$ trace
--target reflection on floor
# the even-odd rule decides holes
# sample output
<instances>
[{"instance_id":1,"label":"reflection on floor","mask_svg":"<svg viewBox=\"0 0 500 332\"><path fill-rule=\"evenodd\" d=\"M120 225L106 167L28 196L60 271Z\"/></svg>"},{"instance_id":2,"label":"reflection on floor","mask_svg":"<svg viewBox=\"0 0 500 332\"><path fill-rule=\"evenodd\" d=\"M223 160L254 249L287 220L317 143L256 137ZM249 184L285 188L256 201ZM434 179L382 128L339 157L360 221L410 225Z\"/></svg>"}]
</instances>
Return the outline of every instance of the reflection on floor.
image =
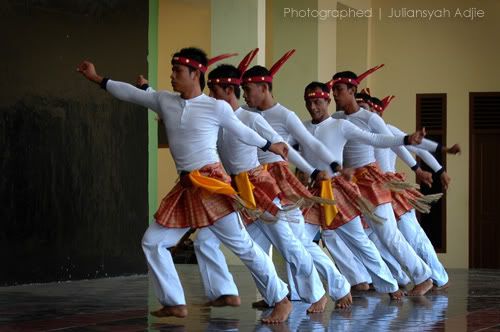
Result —
<instances>
[{"instance_id":1,"label":"reflection on floor","mask_svg":"<svg viewBox=\"0 0 500 332\"><path fill-rule=\"evenodd\" d=\"M354 306L349 310L334 310L331 300L323 314L306 315L307 304L294 301L294 309L287 323L277 326L263 326L258 319L265 313L250 308L251 302L260 299L250 276L244 267L236 266L231 268L240 290L242 305L238 308L207 308L202 305L206 301L196 265L178 265L188 303L189 315L187 319L166 318L158 319L148 315L148 311L160 307L148 286L147 276L135 276L83 281L17 286L0 288L0 331L39 331L52 330L77 331L359 331L365 332L397 330L412 331L500 331L500 270L450 270L451 287L446 293L430 294L424 297L406 298L400 303L390 302L388 297L372 292L354 294Z\"/></svg>"}]
</instances>

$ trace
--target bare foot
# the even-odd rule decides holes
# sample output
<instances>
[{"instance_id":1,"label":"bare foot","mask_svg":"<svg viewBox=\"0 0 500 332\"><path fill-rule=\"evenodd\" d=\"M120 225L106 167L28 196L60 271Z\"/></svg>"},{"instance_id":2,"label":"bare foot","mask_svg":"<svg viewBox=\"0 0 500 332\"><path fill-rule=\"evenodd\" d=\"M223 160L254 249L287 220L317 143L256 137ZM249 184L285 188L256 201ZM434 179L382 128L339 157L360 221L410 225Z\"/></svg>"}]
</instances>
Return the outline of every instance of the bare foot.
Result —
<instances>
[{"instance_id":1,"label":"bare foot","mask_svg":"<svg viewBox=\"0 0 500 332\"><path fill-rule=\"evenodd\" d=\"M428 291L432 289L433 284L431 279L429 279L417 285L415 285L413 289L408 292L408 296L420 296L425 295Z\"/></svg>"},{"instance_id":2,"label":"bare foot","mask_svg":"<svg viewBox=\"0 0 500 332\"><path fill-rule=\"evenodd\" d=\"M270 307L266 301L264 300L259 300L261 301L253 302L252 304L252 308L261 309L265 309L270 308Z\"/></svg>"},{"instance_id":3,"label":"bare foot","mask_svg":"<svg viewBox=\"0 0 500 332\"><path fill-rule=\"evenodd\" d=\"M222 307L229 306L236 307L240 306L241 302L240 297L235 295L223 295L216 299L217 300L210 301L205 305L209 306L218 307Z\"/></svg>"},{"instance_id":4,"label":"bare foot","mask_svg":"<svg viewBox=\"0 0 500 332\"><path fill-rule=\"evenodd\" d=\"M318 301L312 304L311 305L307 310L307 313L319 313L324 312L325 307L327 302L327 298L326 295L323 295Z\"/></svg>"},{"instance_id":5,"label":"bare foot","mask_svg":"<svg viewBox=\"0 0 500 332\"><path fill-rule=\"evenodd\" d=\"M350 307L352 304L352 298L351 293L348 293L347 295L336 301L335 307L338 308L344 309Z\"/></svg>"},{"instance_id":6,"label":"bare foot","mask_svg":"<svg viewBox=\"0 0 500 332\"><path fill-rule=\"evenodd\" d=\"M265 324L278 324L283 322L287 320L290 313L292 309L292 304L288 299L286 296L284 299L279 302L276 303L274 308L270 315L264 318L262 318L262 322Z\"/></svg>"},{"instance_id":7,"label":"bare foot","mask_svg":"<svg viewBox=\"0 0 500 332\"><path fill-rule=\"evenodd\" d=\"M449 287L449 283L448 281L445 285L438 287L440 286L434 285L433 284L432 290L433 292L437 292L447 290Z\"/></svg>"},{"instance_id":8,"label":"bare foot","mask_svg":"<svg viewBox=\"0 0 500 332\"><path fill-rule=\"evenodd\" d=\"M352 290L357 291L368 291L370 289L370 285L368 283L364 282L362 283L360 283L351 287Z\"/></svg>"},{"instance_id":9,"label":"bare foot","mask_svg":"<svg viewBox=\"0 0 500 332\"><path fill-rule=\"evenodd\" d=\"M391 300L400 301L405 295L405 293L403 291L398 289L398 290L392 293L389 293Z\"/></svg>"},{"instance_id":10,"label":"bare foot","mask_svg":"<svg viewBox=\"0 0 500 332\"><path fill-rule=\"evenodd\" d=\"M186 317L188 314L187 306L185 305L178 305L174 306L165 306L162 308L158 310L150 312L152 313L150 314L156 317L168 317L172 316L182 318Z\"/></svg>"}]
</instances>

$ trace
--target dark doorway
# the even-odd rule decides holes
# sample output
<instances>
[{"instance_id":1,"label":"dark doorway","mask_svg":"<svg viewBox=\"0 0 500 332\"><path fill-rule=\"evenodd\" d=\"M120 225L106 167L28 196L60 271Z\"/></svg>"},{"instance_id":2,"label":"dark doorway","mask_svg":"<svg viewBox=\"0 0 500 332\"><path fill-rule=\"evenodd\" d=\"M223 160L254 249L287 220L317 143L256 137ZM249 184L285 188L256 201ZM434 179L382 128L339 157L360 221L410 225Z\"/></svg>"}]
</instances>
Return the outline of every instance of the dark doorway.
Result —
<instances>
[{"instance_id":1,"label":"dark doorway","mask_svg":"<svg viewBox=\"0 0 500 332\"><path fill-rule=\"evenodd\" d=\"M470 93L470 169L469 177L470 181L469 200L470 204L469 221L469 267L474 268L500 268L500 247L498 243L500 236L500 206L499 202L500 192L500 92L493 92L489 93Z\"/></svg>"},{"instance_id":2,"label":"dark doorway","mask_svg":"<svg viewBox=\"0 0 500 332\"><path fill-rule=\"evenodd\" d=\"M75 72L76 65L83 59L93 60L99 73L120 80L133 82L137 74L147 74L148 20L148 1L134 0L117 1L5 0L0 7L0 27L2 79L0 83L0 193L1 209L0 258L2 262L0 285L100 277L134 273L144 273L146 269L140 245L141 237L148 223L147 179L148 143L147 111L143 108L117 101Z\"/></svg>"}]
</instances>

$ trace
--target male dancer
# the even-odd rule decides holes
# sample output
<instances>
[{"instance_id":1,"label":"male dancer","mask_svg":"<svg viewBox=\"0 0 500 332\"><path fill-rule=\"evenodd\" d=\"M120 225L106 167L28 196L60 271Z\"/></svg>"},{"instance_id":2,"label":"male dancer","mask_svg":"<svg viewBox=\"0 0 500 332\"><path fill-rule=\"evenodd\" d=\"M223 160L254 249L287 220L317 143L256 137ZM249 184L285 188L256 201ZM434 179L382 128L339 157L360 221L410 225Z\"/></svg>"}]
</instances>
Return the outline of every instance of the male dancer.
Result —
<instances>
[{"instance_id":1,"label":"male dancer","mask_svg":"<svg viewBox=\"0 0 500 332\"><path fill-rule=\"evenodd\" d=\"M398 228L419 256L428 264L432 271L432 278L435 290L444 289L448 287L449 278L447 273L443 266L439 260L432 244L417 220L415 210L411 201L416 195L414 190L405 190L398 192L393 192L393 207L395 215L398 221ZM392 179L404 181L404 175L400 174L396 172L396 155L391 151L387 149L377 149L375 155L381 166L383 171ZM427 151L417 146L407 147L409 151L414 152L424 160L433 170L437 174L441 177L444 190L449 186L450 179L444 169L434 157ZM381 118L394 96L389 96L381 100L375 97L371 97L368 90L364 90L365 93L359 96L364 101L372 112L376 112ZM449 148L436 144L436 151L441 151L453 154L460 152L460 146L456 144ZM386 124L394 135L399 135L404 132L392 125Z\"/></svg>"},{"instance_id":2,"label":"male dancer","mask_svg":"<svg viewBox=\"0 0 500 332\"><path fill-rule=\"evenodd\" d=\"M381 242L386 248L408 272L415 283L415 287L410 291L408 295L425 295L432 287L431 270L408 243L398 229L391 203L392 199L390 190L386 188L386 181L376 162L373 147L366 144L354 141L348 141L344 149L344 165L355 169L356 182L363 196L376 206L374 213L387 220L380 224L369 218L365 218L371 228L377 235ZM355 73L349 71L339 72L334 75L331 82L333 95L339 111L337 115L343 116L357 126L362 129L376 133L391 134L380 117L364 109L360 108L356 102L355 96L358 86L362 80L382 66L378 66L364 73L358 77ZM395 146L393 150L420 175L425 174L407 151Z\"/></svg>"},{"instance_id":3,"label":"male dancer","mask_svg":"<svg viewBox=\"0 0 500 332\"><path fill-rule=\"evenodd\" d=\"M262 115L278 134L288 142L293 137L302 145L316 152L321 160L330 168L336 172L340 169L340 165L329 152L327 148L307 131L296 114L275 101L272 95L272 83L275 73L294 52L294 50L288 52L269 69L261 66L255 66L247 70L243 75L243 83L244 97L248 107ZM313 256L314 264L323 278L327 280L329 294L340 307L350 306L352 302L350 291L350 285L337 269L330 258L314 243L307 240L304 230L304 219L299 208L293 208L286 213L290 221L290 226L296 235L303 243L306 248ZM261 164L267 165L267 169L276 181L286 198L293 200L313 197L309 192L292 173L288 167L288 163L267 153L259 152L259 160ZM311 177L315 179L320 170L315 170ZM326 303L326 297L322 299L323 307ZM289 272L289 281L293 279Z\"/></svg>"},{"instance_id":4,"label":"male dancer","mask_svg":"<svg viewBox=\"0 0 500 332\"><path fill-rule=\"evenodd\" d=\"M320 301L324 296L325 292L317 271L314 267L313 260L300 241L294 235L286 219L286 215L281 211L280 198L281 192L275 181L258 161L257 149L242 142L230 132L224 129L218 142L221 159L226 169L232 176L237 189L243 199L252 207L265 212L262 218L271 219L266 222L261 219L247 218L247 229L251 237L258 243L264 241L263 247L268 247L269 240L284 257L287 263L292 266L293 276L301 298L304 302L313 303L306 312L318 312L324 309ZM231 305L237 295L237 288L227 268L227 264L223 255L219 248L220 242L209 229L201 229L195 242L195 248L202 277L208 297L212 300L210 304L216 306ZM237 68L231 65L220 65L208 74L208 85L211 96L229 103L237 116L243 123L271 142L284 141L259 114L242 109L239 104L241 76L259 49L248 53Z\"/></svg>"},{"instance_id":5,"label":"male dancer","mask_svg":"<svg viewBox=\"0 0 500 332\"><path fill-rule=\"evenodd\" d=\"M371 211L374 207L361 197L359 190L355 184L341 176L333 176L331 181L316 182L315 186L312 190L312 194L324 193L331 193L336 202L335 208L327 206L321 207L314 206L304 211L304 216L308 227L314 229L313 233L317 233L321 225L323 230L322 234L323 240L340 269L344 275L359 272L365 272L363 266L368 270L376 290L385 293L390 293L391 298L399 300L404 294L399 289L396 281L374 245L368 238L363 229L360 218L362 212L375 218ZM326 83L312 82L305 89L304 96L306 107L313 120L305 122L305 127L332 152L335 158L342 161L342 152L347 141L352 140L379 147L388 147L411 143L419 143L423 136L423 131L407 136L377 135L360 129L348 121L340 119L332 119L328 111L328 107L330 103L330 89ZM313 152L302 148L302 153L307 161L317 168L324 167ZM345 261L344 254L348 257L352 250L361 261L361 269L356 269L356 265L351 261ZM341 242L347 244L347 248L338 247Z\"/></svg>"},{"instance_id":6,"label":"male dancer","mask_svg":"<svg viewBox=\"0 0 500 332\"><path fill-rule=\"evenodd\" d=\"M149 108L157 112L164 121L171 152L181 179L164 199L155 215L155 222L150 225L143 238L142 243L156 294L163 308L152 313L157 316L170 316L183 317L187 316L187 309L183 290L170 253L167 248L174 246L178 241L190 228L209 227L225 245L237 255L259 280L259 289L264 297L275 305L273 312L261 321L265 323L279 323L287 319L292 306L286 297L287 291L286 284L279 279L271 260L251 239L245 229L241 229L240 222L233 206L233 199L236 193L230 186L230 179L222 168L216 150L217 135L220 128L225 128L249 144L286 155L286 148L279 144L271 144L239 121L228 104L222 101L218 101L203 94L204 76L208 65L221 58L208 60L204 52L195 48L185 48L174 54L172 61L171 83L177 94L165 91L157 92L146 92L124 83L110 80L97 74L94 65L87 61L81 63L77 70L89 80L98 84L119 99L132 102Z\"/></svg>"}]
</instances>

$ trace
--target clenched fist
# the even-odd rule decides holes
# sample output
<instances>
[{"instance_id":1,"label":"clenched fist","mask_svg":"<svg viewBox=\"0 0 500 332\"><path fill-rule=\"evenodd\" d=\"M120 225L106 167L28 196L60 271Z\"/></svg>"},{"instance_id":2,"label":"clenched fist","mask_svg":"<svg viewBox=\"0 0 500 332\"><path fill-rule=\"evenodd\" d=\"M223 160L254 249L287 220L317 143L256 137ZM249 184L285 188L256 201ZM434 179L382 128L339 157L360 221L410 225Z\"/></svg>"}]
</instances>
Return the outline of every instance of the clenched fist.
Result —
<instances>
[{"instance_id":1,"label":"clenched fist","mask_svg":"<svg viewBox=\"0 0 500 332\"><path fill-rule=\"evenodd\" d=\"M102 80L102 77L97 74L95 67L93 63L87 60L83 61L77 66L76 70L89 80L98 84L100 84Z\"/></svg>"}]
</instances>

